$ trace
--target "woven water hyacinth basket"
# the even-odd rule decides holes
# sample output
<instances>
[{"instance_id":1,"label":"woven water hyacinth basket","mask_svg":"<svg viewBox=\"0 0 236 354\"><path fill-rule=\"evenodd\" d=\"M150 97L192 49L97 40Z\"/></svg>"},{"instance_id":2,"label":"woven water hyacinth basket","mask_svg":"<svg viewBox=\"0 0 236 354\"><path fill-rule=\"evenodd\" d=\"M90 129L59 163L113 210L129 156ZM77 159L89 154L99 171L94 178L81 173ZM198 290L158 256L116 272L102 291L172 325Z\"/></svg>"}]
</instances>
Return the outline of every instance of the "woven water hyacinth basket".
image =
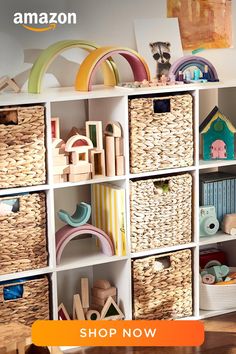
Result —
<instances>
[{"instance_id":1,"label":"woven water hyacinth basket","mask_svg":"<svg viewBox=\"0 0 236 354\"><path fill-rule=\"evenodd\" d=\"M0 209L1 213L0 220L0 274L4 274L47 267L48 259L46 225L46 214L45 193L33 193L31 194L21 195L4 198L0 198ZM3 213L3 203L16 200L20 209L16 212L11 212Z\"/></svg>"},{"instance_id":2,"label":"woven water hyacinth basket","mask_svg":"<svg viewBox=\"0 0 236 354\"><path fill-rule=\"evenodd\" d=\"M45 134L44 111L44 106L26 106L28 107L1 108L0 111L0 188L7 188L11 187L37 185L45 183Z\"/></svg>"},{"instance_id":3,"label":"woven water hyacinth basket","mask_svg":"<svg viewBox=\"0 0 236 354\"><path fill-rule=\"evenodd\" d=\"M190 316L192 315L192 281L191 258L191 250L183 250L177 252L134 260L132 263L133 283L133 319L140 320L169 319L173 319ZM160 264L164 264L167 268L161 269Z\"/></svg>"},{"instance_id":4,"label":"woven water hyacinth basket","mask_svg":"<svg viewBox=\"0 0 236 354\"><path fill-rule=\"evenodd\" d=\"M43 320L49 319L49 280L46 277L37 279L27 280L17 283L9 283L5 282L4 285L0 285L0 324L7 323L16 322L31 326L36 320ZM23 286L23 292L22 297L17 299L11 300L4 300L4 292L9 289L11 290L16 285Z\"/></svg>"},{"instance_id":5,"label":"woven water hyacinth basket","mask_svg":"<svg viewBox=\"0 0 236 354\"><path fill-rule=\"evenodd\" d=\"M153 179L130 181L130 196L131 230L131 252L137 252L152 249L160 247L177 245L191 242L192 196L192 178L191 174L174 175L157 179Z\"/></svg>"},{"instance_id":6,"label":"woven water hyacinth basket","mask_svg":"<svg viewBox=\"0 0 236 354\"><path fill-rule=\"evenodd\" d=\"M193 165L193 122L192 113L193 109L192 96L188 94L163 97L137 98L129 99L129 114L130 136L130 169L131 173L138 173L146 171L154 171L160 169L189 166Z\"/></svg>"}]
</instances>

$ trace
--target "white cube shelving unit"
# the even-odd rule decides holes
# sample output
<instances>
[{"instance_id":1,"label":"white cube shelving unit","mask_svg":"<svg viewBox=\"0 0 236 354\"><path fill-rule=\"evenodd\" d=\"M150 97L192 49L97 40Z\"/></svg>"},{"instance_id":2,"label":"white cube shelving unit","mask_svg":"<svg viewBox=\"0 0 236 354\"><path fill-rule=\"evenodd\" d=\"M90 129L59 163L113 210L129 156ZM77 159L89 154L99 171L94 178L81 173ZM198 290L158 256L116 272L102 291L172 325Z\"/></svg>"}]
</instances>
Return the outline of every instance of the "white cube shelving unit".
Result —
<instances>
[{"instance_id":1,"label":"white cube shelving unit","mask_svg":"<svg viewBox=\"0 0 236 354\"><path fill-rule=\"evenodd\" d=\"M216 105L236 123L236 86L236 82L221 82L196 85L179 85L156 88L132 89L94 87L92 92L77 92L70 88L48 89L41 94L37 95L22 93L17 94L9 93L0 94L0 106L31 104L44 104L46 111L47 177L47 184L39 186L5 189L0 189L0 196L35 191L45 191L47 198L49 264L47 268L5 275L0 275L0 281L20 278L34 275L47 274L51 276L52 318L57 319L57 311L58 305L62 300L71 313L73 294L80 290L80 277L88 277L92 285L93 280L100 278L108 279L117 286L119 303L125 314L126 319L132 319L132 298L131 259L139 257L153 255L187 248L192 250L193 258L193 318L205 318L228 312L230 311L199 311L199 250L213 245L227 251L231 265L235 266L234 261L236 249L236 238L219 232L213 237L200 239L198 215L199 205L199 176L200 172L223 170L236 172L236 161L202 161L199 157L201 153L199 133L199 124L214 106ZM189 167L177 168L134 174L129 173L129 137L128 104L129 96L137 96L146 94L175 93L187 92L191 93L194 99L194 165ZM188 172L193 175L193 225L192 242L188 244L162 248L136 253L130 253L130 243L129 184L130 179L181 173ZM50 118L56 116L60 117L62 139L73 126L83 127L86 120L100 120L104 123L111 121L119 121L123 127L125 163L126 171L125 176L108 177L76 183L70 183L54 184L52 171L51 130ZM128 249L127 256L119 256L108 257L98 252L95 244L91 244L91 239L85 239L78 242L73 241L67 246L60 265L56 265L55 238L55 231L62 225L55 214L61 207L72 212L79 201L90 201L92 183L110 182L121 185L126 188L126 209L127 241Z\"/></svg>"}]
</instances>

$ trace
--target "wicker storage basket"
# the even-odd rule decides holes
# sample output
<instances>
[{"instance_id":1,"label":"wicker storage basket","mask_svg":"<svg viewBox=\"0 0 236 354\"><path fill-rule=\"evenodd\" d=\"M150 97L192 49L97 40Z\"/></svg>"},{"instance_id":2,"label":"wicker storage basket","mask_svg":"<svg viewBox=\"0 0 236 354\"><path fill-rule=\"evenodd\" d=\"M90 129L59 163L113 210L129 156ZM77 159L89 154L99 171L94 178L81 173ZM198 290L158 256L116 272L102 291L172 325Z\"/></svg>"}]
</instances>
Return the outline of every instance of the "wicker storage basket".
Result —
<instances>
[{"instance_id":1,"label":"wicker storage basket","mask_svg":"<svg viewBox=\"0 0 236 354\"><path fill-rule=\"evenodd\" d=\"M48 258L46 228L46 215L45 194L42 192L23 195L13 196L5 198L0 198L0 207L3 201L18 199L19 211L7 213L5 216L0 216L0 274L3 274L40 268L46 267Z\"/></svg>"},{"instance_id":2,"label":"wicker storage basket","mask_svg":"<svg viewBox=\"0 0 236 354\"><path fill-rule=\"evenodd\" d=\"M37 185L45 183L45 139L44 108L43 106L28 106L26 107L4 108L0 109L0 188L7 188L11 187ZM16 119L16 125L6 125L12 120L12 116L14 121Z\"/></svg>"},{"instance_id":3,"label":"wicker storage basket","mask_svg":"<svg viewBox=\"0 0 236 354\"><path fill-rule=\"evenodd\" d=\"M192 315L192 282L191 259L191 250L183 250L177 252L135 260L132 262L133 282L133 313L134 319L140 320L165 319L172 319L184 317ZM160 261L168 264L167 268L160 270L159 264Z\"/></svg>"},{"instance_id":4,"label":"wicker storage basket","mask_svg":"<svg viewBox=\"0 0 236 354\"><path fill-rule=\"evenodd\" d=\"M201 280L201 275L200 278L200 309L205 310L219 310L217 311L231 309L236 307L236 284L224 285L225 286L214 284L216 285L211 285L203 284ZM231 267L230 270L232 272L236 272L236 267Z\"/></svg>"},{"instance_id":5,"label":"wicker storage basket","mask_svg":"<svg viewBox=\"0 0 236 354\"><path fill-rule=\"evenodd\" d=\"M129 100L130 147L130 169L131 173L137 173L145 171L154 171L160 169L168 168L189 166L193 165L193 144L192 97L189 93L175 96L148 98L135 98ZM155 113L154 108L155 104L160 106L157 110L162 111L163 104L168 106L168 112Z\"/></svg>"},{"instance_id":6,"label":"wicker storage basket","mask_svg":"<svg viewBox=\"0 0 236 354\"><path fill-rule=\"evenodd\" d=\"M12 283L0 285L0 323L18 322L27 325L32 325L35 320L42 319L49 319L49 280L45 277L40 279L26 280L18 284L23 286L23 294L22 298L17 299L13 300L4 300L4 288L13 286L17 285L17 283L12 284Z\"/></svg>"},{"instance_id":7,"label":"wicker storage basket","mask_svg":"<svg viewBox=\"0 0 236 354\"><path fill-rule=\"evenodd\" d=\"M152 179L133 181L130 182L130 199L131 221L131 248L132 252L137 252L160 247L177 245L191 242L191 236L192 180L191 174L183 174L174 176Z\"/></svg>"}]
</instances>

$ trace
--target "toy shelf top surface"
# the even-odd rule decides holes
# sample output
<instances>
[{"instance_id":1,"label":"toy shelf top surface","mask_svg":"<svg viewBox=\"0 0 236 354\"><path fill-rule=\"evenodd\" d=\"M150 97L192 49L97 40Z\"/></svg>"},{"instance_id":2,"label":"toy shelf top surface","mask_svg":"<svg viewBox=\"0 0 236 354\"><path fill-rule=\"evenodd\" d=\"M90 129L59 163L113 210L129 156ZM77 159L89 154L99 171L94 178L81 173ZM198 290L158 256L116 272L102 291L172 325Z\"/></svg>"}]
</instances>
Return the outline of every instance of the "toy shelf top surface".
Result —
<instances>
[{"instance_id":1,"label":"toy shelf top surface","mask_svg":"<svg viewBox=\"0 0 236 354\"><path fill-rule=\"evenodd\" d=\"M0 106L8 105L33 104L38 103L83 100L101 98L124 97L148 94L158 94L163 93L202 90L229 88L236 87L236 79L231 81L224 81L200 84L194 84L172 85L156 87L138 88L107 87L103 85L97 85L93 86L93 90L88 92L77 91L72 87L50 88L46 89L40 94L32 94L25 92L16 93L10 92L4 92L0 93Z\"/></svg>"}]
</instances>

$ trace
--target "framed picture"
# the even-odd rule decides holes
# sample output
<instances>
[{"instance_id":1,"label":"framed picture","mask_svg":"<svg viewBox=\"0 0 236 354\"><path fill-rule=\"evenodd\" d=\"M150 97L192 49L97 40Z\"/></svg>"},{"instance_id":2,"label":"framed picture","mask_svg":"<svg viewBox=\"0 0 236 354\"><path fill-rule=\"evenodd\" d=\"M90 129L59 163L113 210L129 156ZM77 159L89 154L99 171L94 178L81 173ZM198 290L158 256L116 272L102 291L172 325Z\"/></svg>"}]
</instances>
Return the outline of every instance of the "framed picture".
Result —
<instances>
[{"instance_id":1,"label":"framed picture","mask_svg":"<svg viewBox=\"0 0 236 354\"><path fill-rule=\"evenodd\" d=\"M52 138L56 138L59 139L60 137L60 121L58 117L54 117L56 118L51 118L51 126Z\"/></svg>"},{"instance_id":2,"label":"framed picture","mask_svg":"<svg viewBox=\"0 0 236 354\"><path fill-rule=\"evenodd\" d=\"M70 317L63 303L62 302L58 308L58 319L61 320L70 320Z\"/></svg>"}]
</instances>

